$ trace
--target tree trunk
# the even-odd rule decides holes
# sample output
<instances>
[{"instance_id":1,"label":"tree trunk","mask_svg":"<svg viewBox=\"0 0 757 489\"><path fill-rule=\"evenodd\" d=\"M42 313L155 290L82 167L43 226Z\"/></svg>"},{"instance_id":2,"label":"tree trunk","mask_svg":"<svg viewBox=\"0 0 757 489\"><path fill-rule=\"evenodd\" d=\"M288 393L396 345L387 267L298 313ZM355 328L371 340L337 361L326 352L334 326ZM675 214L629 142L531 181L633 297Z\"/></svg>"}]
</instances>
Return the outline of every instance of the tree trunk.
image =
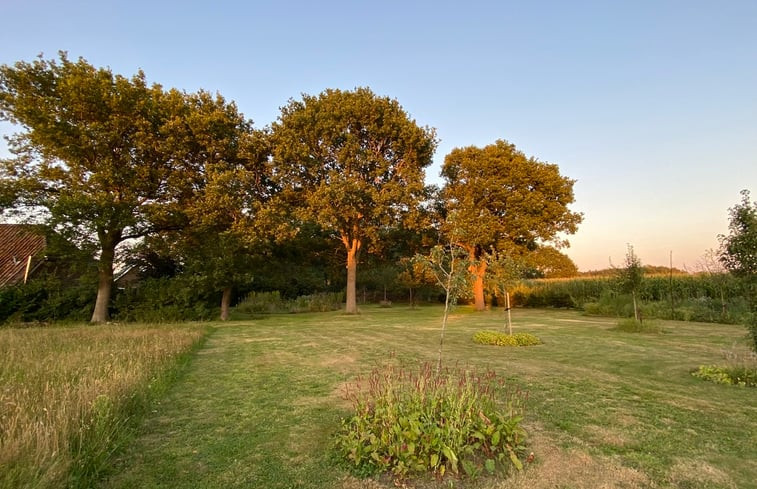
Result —
<instances>
[{"instance_id":1,"label":"tree trunk","mask_svg":"<svg viewBox=\"0 0 757 489\"><path fill-rule=\"evenodd\" d=\"M113 282L113 265L115 253L115 243L109 243L101 238L102 248L101 254L98 263L98 288L95 306L91 319L91 323L102 323L109 320L109 306Z\"/></svg>"},{"instance_id":2,"label":"tree trunk","mask_svg":"<svg viewBox=\"0 0 757 489\"><path fill-rule=\"evenodd\" d=\"M641 322L638 307L635 291L632 291L632 295L634 312L634 317L636 322Z\"/></svg>"},{"instance_id":3,"label":"tree trunk","mask_svg":"<svg viewBox=\"0 0 757 489\"><path fill-rule=\"evenodd\" d=\"M221 305L221 312L220 317L221 321L226 321L229 317L229 312L232 294L232 287L224 287L222 294Z\"/></svg>"},{"instance_id":4,"label":"tree trunk","mask_svg":"<svg viewBox=\"0 0 757 489\"><path fill-rule=\"evenodd\" d=\"M347 250L347 278L346 301L346 313L355 315L358 311L356 297L356 285L357 267L361 243L359 239L350 239L342 236L342 240Z\"/></svg>"},{"instance_id":5,"label":"tree trunk","mask_svg":"<svg viewBox=\"0 0 757 489\"><path fill-rule=\"evenodd\" d=\"M478 265L472 264L469 269L474 276L473 286L474 304L476 310L481 311L485 310L484 283L484 278L487 267L487 263L484 261L480 261ZM473 261L473 256L470 257Z\"/></svg>"}]
</instances>

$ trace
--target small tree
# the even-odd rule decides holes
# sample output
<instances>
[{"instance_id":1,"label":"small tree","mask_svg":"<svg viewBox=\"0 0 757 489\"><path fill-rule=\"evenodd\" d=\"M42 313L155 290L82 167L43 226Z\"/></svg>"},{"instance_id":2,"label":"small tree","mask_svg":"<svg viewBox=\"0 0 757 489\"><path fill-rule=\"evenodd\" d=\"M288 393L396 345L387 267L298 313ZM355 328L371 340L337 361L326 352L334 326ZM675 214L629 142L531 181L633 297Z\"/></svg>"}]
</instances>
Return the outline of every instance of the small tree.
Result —
<instances>
[{"instance_id":1,"label":"small tree","mask_svg":"<svg viewBox=\"0 0 757 489\"><path fill-rule=\"evenodd\" d=\"M644 273L642 264L640 259L634 252L633 246L628 244L624 263L624 267L617 269L617 278L619 287L621 291L632 295L634 313L634 317L637 322L641 322L642 319L638 305L638 297L644 278Z\"/></svg>"},{"instance_id":2,"label":"small tree","mask_svg":"<svg viewBox=\"0 0 757 489\"><path fill-rule=\"evenodd\" d=\"M720 235L720 261L730 273L743 280L745 295L750 305L752 312L752 316L747 325L752 342L752 347L757 353L757 202L750 202L750 192L746 190L741 190L742 202L729 209L730 219L728 236Z\"/></svg>"},{"instance_id":3,"label":"small tree","mask_svg":"<svg viewBox=\"0 0 757 489\"><path fill-rule=\"evenodd\" d=\"M507 316L507 324L508 334L512 335L512 327L510 309L511 309L510 300L508 289L512 286L522 277L523 271L523 265L521 261L504 252L499 252L493 249L484 255L484 259L488 262L487 287L489 290L493 291L499 302L504 305Z\"/></svg>"},{"instance_id":4,"label":"small tree","mask_svg":"<svg viewBox=\"0 0 757 489\"><path fill-rule=\"evenodd\" d=\"M470 265L467 259L467 254L463 248L454 244L444 246L438 245L433 247L428 255L416 254L413 261L432 275L445 292L445 306L440 337L439 352L437 366L437 373L441 368L444 337L450 309L457 301L461 294L468 289L470 277L468 270Z\"/></svg>"},{"instance_id":5,"label":"small tree","mask_svg":"<svg viewBox=\"0 0 757 489\"><path fill-rule=\"evenodd\" d=\"M754 277L757 273L757 202L750 202L750 192L746 190L741 190L742 202L729 209L730 216L729 235L720 235L720 260L727 270L738 276L747 277Z\"/></svg>"}]
</instances>

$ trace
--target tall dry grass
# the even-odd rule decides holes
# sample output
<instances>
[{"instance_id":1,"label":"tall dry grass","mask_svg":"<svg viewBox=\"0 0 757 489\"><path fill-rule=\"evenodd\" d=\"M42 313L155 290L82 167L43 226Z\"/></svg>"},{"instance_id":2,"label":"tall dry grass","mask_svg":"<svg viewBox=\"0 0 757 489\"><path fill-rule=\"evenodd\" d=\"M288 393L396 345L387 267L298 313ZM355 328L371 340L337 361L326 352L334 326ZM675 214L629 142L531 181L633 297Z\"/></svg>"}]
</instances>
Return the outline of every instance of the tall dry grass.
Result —
<instances>
[{"instance_id":1,"label":"tall dry grass","mask_svg":"<svg viewBox=\"0 0 757 489\"><path fill-rule=\"evenodd\" d=\"M165 385L170 373L180 357L199 343L206 329L201 325L161 326L140 325L116 326L95 326L56 327L0 330L0 488L40 488L88 485L106 466L110 455L126 437L131 417L138 416Z\"/></svg>"}]
</instances>

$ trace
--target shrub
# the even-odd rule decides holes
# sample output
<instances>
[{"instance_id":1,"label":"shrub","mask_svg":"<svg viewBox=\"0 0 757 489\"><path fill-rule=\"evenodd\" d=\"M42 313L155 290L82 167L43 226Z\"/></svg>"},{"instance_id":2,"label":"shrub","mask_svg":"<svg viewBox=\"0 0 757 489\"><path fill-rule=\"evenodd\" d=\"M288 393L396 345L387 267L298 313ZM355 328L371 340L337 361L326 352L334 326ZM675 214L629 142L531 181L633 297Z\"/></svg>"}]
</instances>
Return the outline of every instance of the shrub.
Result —
<instances>
[{"instance_id":1,"label":"shrub","mask_svg":"<svg viewBox=\"0 0 757 489\"><path fill-rule=\"evenodd\" d=\"M692 372L693 376L710 381L730 385L746 386L757 387L757 352L746 350L748 349L738 348L734 345L730 350L723 350L724 360L724 365L702 365L696 370Z\"/></svg>"},{"instance_id":2,"label":"shrub","mask_svg":"<svg viewBox=\"0 0 757 489\"><path fill-rule=\"evenodd\" d=\"M354 415L344 420L336 439L336 451L348 461L356 474L366 476L388 472L398 479L429 472L439 478L451 473L472 478L484 472L506 471L511 467L522 469L521 459L524 454L526 434L521 425L526 397L523 392L508 388L503 380L493 371L478 372L461 369L442 369L439 373L426 363L416 372L391 366L374 369L367 378L361 378L346 387L344 396L354 407Z\"/></svg>"},{"instance_id":3,"label":"shrub","mask_svg":"<svg viewBox=\"0 0 757 489\"><path fill-rule=\"evenodd\" d=\"M735 367L711 365L702 365L696 370L692 372L693 376L706 380L722 384L742 386L757 387L757 369L752 369L744 367Z\"/></svg>"},{"instance_id":4,"label":"shrub","mask_svg":"<svg viewBox=\"0 0 757 489\"><path fill-rule=\"evenodd\" d=\"M26 284L7 287L0 289L0 322L44 322L58 320L87 320L91 315L96 293L96 286L86 281L76 282L66 282L53 277L48 277L41 279L33 280Z\"/></svg>"},{"instance_id":5,"label":"shrub","mask_svg":"<svg viewBox=\"0 0 757 489\"><path fill-rule=\"evenodd\" d=\"M342 307L343 297L343 293L339 292L327 293L320 293L302 296L290 300L284 299L278 291L270 292L251 292L236 306L236 310L241 313L252 314L296 313L307 312L323 312L337 310Z\"/></svg>"},{"instance_id":6,"label":"shrub","mask_svg":"<svg viewBox=\"0 0 757 489\"><path fill-rule=\"evenodd\" d=\"M170 278L152 278L141 281L134 287L130 287L116 292L113 302L113 316L115 320L122 321L151 322L173 322L191 320L206 320L217 317L221 294L206 290L198 285L194 277L184 276L178 276Z\"/></svg>"},{"instance_id":7,"label":"shrub","mask_svg":"<svg viewBox=\"0 0 757 489\"><path fill-rule=\"evenodd\" d=\"M542 344L542 341L537 337L528 333L516 333L512 335L494 331L479 331L473 335L473 341L480 344L503 346L530 346Z\"/></svg>"}]
</instances>

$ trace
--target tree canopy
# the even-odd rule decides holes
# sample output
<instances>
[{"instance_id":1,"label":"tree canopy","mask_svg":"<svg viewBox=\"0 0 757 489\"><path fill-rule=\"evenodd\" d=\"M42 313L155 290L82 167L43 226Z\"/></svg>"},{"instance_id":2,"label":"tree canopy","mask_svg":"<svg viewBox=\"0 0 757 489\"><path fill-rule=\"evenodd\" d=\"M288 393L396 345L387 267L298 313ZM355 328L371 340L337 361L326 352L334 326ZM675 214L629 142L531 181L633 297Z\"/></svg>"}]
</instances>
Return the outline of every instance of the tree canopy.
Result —
<instances>
[{"instance_id":1,"label":"tree canopy","mask_svg":"<svg viewBox=\"0 0 757 489\"><path fill-rule=\"evenodd\" d=\"M750 202L750 191L742 190L740 203L729 209L730 218L729 225L729 232L727 236L723 235L719 237L721 246L720 253L720 260L726 269L739 276L757 276L757 202Z\"/></svg>"},{"instance_id":2,"label":"tree canopy","mask_svg":"<svg viewBox=\"0 0 757 489\"><path fill-rule=\"evenodd\" d=\"M436 144L435 133L432 129L418 126L394 99L376 96L369 88L358 88L353 91L327 90L317 96L303 95L302 100L291 100L283 107L278 121L272 127L274 178L282 187L286 199L297 206L300 218L314 221L337 237L343 244L347 253L347 312L357 312L355 289L357 265L360 253L366 243L376 243L380 230L403 223L409 225L417 215L419 205L424 196L424 168L430 164Z\"/></svg>"},{"instance_id":3,"label":"tree canopy","mask_svg":"<svg viewBox=\"0 0 757 489\"><path fill-rule=\"evenodd\" d=\"M108 68L95 68L82 58L72 61L62 52L57 60L40 59L0 67L0 118L20 126L22 130L10 139L10 150L16 157L3 162L0 179L13 185L15 205L26 204L53 226L84 245L90 245L99 257L99 284L92 322L107 321L116 247L126 239L140 237L162 229L179 228L187 224L185 211L201 189L209 185L207 177L227 175L230 154L237 155L241 149L239 132L245 132L249 124L237 114L233 105L202 92L194 95L147 84L142 71L130 78L112 73ZM226 170L213 172L219 165Z\"/></svg>"},{"instance_id":4,"label":"tree canopy","mask_svg":"<svg viewBox=\"0 0 757 489\"><path fill-rule=\"evenodd\" d=\"M568 209L574 201L573 187L574 181L561 175L557 165L542 162L517 150L514 145L499 139L493 144L480 148L473 146L453 149L445 159L441 174L446 180L443 197L448 213L444 228L450 239L464 247L469 253L475 277L473 289L477 309L484 309L484 278L487 263L481 258L489 248L517 255L536 250L542 244L549 243L559 246L568 244L562 235L574 233L583 216Z\"/></svg>"}]
</instances>

